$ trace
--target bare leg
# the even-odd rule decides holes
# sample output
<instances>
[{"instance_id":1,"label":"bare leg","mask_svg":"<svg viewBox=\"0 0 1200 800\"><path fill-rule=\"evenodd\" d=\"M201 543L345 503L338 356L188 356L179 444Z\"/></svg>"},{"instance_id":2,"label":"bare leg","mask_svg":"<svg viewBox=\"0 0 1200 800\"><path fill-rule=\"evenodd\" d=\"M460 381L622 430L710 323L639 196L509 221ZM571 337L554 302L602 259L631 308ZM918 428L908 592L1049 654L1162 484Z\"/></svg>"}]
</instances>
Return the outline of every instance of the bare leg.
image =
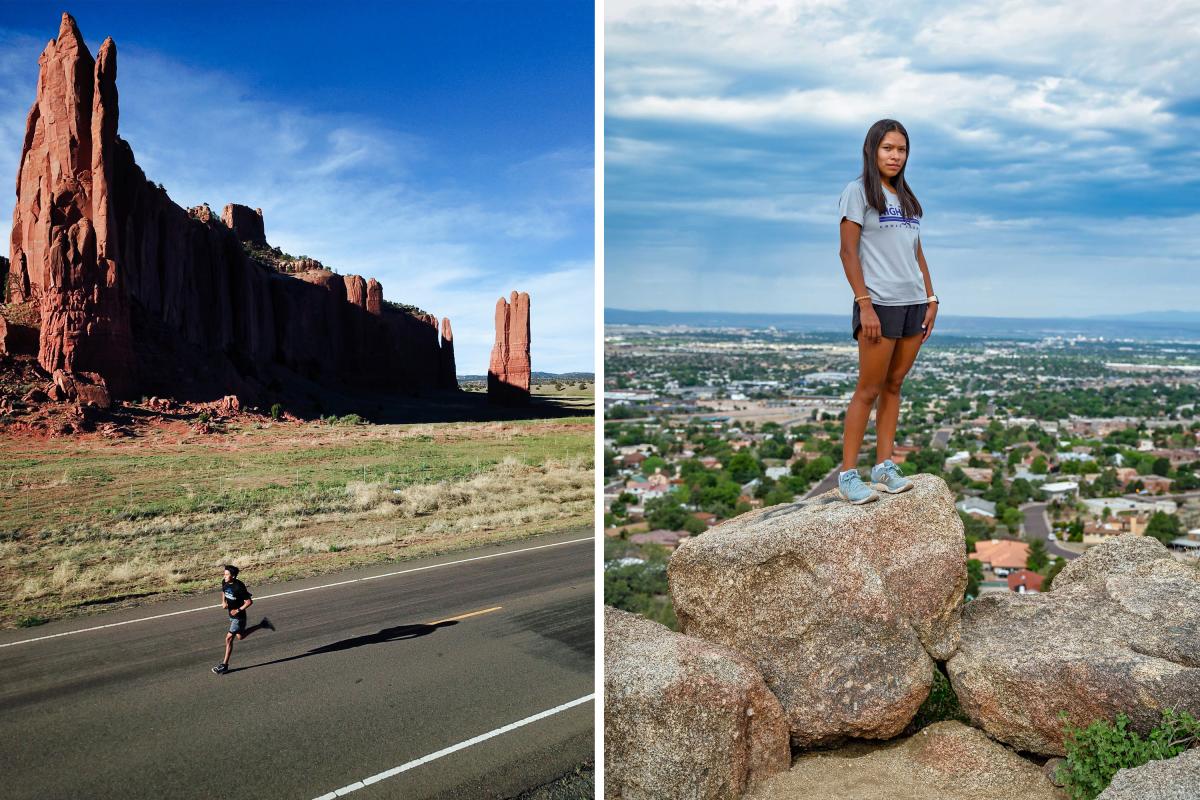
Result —
<instances>
[{"instance_id":1,"label":"bare leg","mask_svg":"<svg viewBox=\"0 0 1200 800\"><path fill-rule=\"evenodd\" d=\"M876 430L877 434L876 463L880 463L893 456L894 442L898 421L901 386L920 349L922 333L909 337L895 340L895 345L882 390L879 396L876 414Z\"/></svg>"},{"instance_id":2,"label":"bare leg","mask_svg":"<svg viewBox=\"0 0 1200 800\"><path fill-rule=\"evenodd\" d=\"M845 471L856 468L860 449L872 408L880 393L887 374L896 340L883 338L874 343L860 333L858 338L860 372L857 386L846 413L843 437L843 459L841 470Z\"/></svg>"},{"instance_id":3,"label":"bare leg","mask_svg":"<svg viewBox=\"0 0 1200 800\"><path fill-rule=\"evenodd\" d=\"M227 665L230 659L233 645L234 634L228 632L226 636L224 660L221 662Z\"/></svg>"},{"instance_id":4,"label":"bare leg","mask_svg":"<svg viewBox=\"0 0 1200 800\"><path fill-rule=\"evenodd\" d=\"M247 636L263 627L262 622L261 622L253 626L248 627L238 634L236 635L239 640L243 639Z\"/></svg>"}]
</instances>

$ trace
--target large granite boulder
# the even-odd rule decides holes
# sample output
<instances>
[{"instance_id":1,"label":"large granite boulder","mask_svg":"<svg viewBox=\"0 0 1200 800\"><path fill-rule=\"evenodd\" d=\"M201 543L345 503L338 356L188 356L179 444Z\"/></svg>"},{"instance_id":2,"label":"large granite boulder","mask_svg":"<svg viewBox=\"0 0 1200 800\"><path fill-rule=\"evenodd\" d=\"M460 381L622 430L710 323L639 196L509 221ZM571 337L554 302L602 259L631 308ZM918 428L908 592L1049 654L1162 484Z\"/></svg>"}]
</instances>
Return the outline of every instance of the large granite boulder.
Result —
<instances>
[{"instance_id":1,"label":"large granite boulder","mask_svg":"<svg viewBox=\"0 0 1200 800\"><path fill-rule=\"evenodd\" d=\"M963 526L946 483L936 476L916 475L912 490L857 507L839 499L835 490L800 503L780 505L741 515L683 543L670 560L668 573L671 595L684 632L734 649L754 662L788 717L792 744L805 747L849 737L889 738L902 732L930 691L935 660L946 660L958 646L961 605L967 579Z\"/></svg>"},{"instance_id":2,"label":"large granite boulder","mask_svg":"<svg viewBox=\"0 0 1200 800\"><path fill-rule=\"evenodd\" d=\"M987 594L969 604L963 615L962 645L946 667L963 710L992 736L1025 751L1060 755L1064 753L1061 711L1075 727L1126 713L1137 731L1147 732L1161 722L1161 710L1170 707L1200 715L1200 570L1176 561L1162 544L1150 537L1125 535L1090 549L1056 576L1052 592L1040 594Z\"/></svg>"},{"instance_id":3,"label":"large granite boulder","mask_svg":"<svg viewBox=\"0 0 1200 800\"><path fill-rule=\"evenodd\" d=\"M656 622L606 606L604 622L605 796L613 800L659 800L666 797L699 800L734 798L776 772L786 770L790 759L786 725L780 705L749 662L728 649L673 632Z\"/></svg>"},{"instance_id":4,"label":"large granite boulder","mask_svg":"<svg viewBox=\"0 0 1200 800\"><path fill-rule=\"evenodd\" d=\"M1139 767L1119 770L1113 778L1109 786L1095 800L1195 800L1200 797L1200 749L1193 748L1170 759L1152 761Z\"/></svg>"},{"instance_id":5,"label":"large granite boulder","mask_svg":"<svg viewBox=\"0 0 1200 800\"><path fill-rule=\"evenodd\" d=\"M1066 800L1066 794L1056 789L1035 764L977 730L958 722L942 721L926 727L909 737L885 743L855 742L834 750L807 752L798 757L788 772L772 777L749 796L755 800L876 800L1012 800Z\"/></svg>"}]
</instances>

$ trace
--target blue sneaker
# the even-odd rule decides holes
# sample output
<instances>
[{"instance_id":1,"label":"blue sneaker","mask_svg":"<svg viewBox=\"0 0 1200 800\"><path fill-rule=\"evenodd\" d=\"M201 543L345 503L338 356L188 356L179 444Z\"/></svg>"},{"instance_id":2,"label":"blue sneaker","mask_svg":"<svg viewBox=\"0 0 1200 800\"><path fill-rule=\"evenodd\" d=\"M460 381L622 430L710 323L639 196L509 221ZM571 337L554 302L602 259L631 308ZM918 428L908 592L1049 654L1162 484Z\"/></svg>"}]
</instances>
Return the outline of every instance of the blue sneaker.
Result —
<instances>
[{"instance_id":1,"label":"blue sneaker","mask_svg":"<svg viewBox=\"0 0 1200 800\"><path fill-rule=\"evenodd\" d=\"M889 493L899 493L911 489L913 484L910 479L902 475L899 467L889 459L872 468L870 477L874 487Z\"/></svg>"},{"instance_id":2,"label":"blue sneaker","mask_svg":"<svg viewBox=\"0 0 1200 800\"><path fill-rule=\"evenodd\" d=\"M853 504L863 504L879 498L877 493L863 482L856 468L854 471L839 474L838 481L838 492L844 499Z\"/></svg>"}]
</instances>

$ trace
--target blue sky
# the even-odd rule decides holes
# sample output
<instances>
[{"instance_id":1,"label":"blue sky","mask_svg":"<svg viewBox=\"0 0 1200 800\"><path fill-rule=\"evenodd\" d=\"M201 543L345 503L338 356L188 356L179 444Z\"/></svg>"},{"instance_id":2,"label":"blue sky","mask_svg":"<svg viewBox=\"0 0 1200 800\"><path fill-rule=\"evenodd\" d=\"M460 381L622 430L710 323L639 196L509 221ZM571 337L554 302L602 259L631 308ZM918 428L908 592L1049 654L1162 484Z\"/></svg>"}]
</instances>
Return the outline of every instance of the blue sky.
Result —
<instances>
[{"instance_id":1,"label":"blue sky","mask_svg":"<svg viewBox=\"0 0 1200 800\"><path fill-rule=\"evenodd\" d=\"M862 140L871 122L888 116L904 122L912 140L907 175L925 209L921 240L944 313L998 316L1069 316L1200 307L1200 212L1200 82L1200 6L1195 3L1045 2L1026 0L868 4L826 0L763 2L759 0L608 0L605 25L605 306L634 309L849 313L852 296L837 254L837 197L860 170Z\"/></svg>"},{"instance_id":2,"label":"blue sky","mask_svg":"<svg viewBox=\"0 0 1200 800\"><path fill-rule=\"evenodd\" d=\"M268 240L290 253L312 255L340 272L378 277L389 300L414 304L453 321L459 374L484 374L492 341L495 300L515 289L531 293L532 363L538 371L593 370L594 7L580 0L523 0L519 3L449 1L445 2L263 3L0 2L0 175L15 176L26 115L35 95L39 53L57 33L61 11L73 13L92 52L110 35L118 48L119 129L150 179L164 184L174 201L186 207L207 201L217 211L229 201L263 208ZM0 225L11 227L11 203L1 203Z\"/></svg>"}]
</instances>

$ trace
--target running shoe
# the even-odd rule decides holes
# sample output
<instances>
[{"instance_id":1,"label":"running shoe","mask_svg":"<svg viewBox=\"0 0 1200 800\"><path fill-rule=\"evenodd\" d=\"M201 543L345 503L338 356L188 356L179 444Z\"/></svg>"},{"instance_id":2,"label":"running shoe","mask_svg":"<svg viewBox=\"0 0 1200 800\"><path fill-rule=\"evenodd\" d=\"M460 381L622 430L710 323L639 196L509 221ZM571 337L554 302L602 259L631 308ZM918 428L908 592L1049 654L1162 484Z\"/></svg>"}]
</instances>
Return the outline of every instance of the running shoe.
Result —
<instances>
[{"instance_id":1,"label":"running shoe","mask_svg":"<svg viewBox=\"0 0 1200 800\"><path fill-rule=\"evenodd\" d=\"M838 475L838 490L842 498L853 504L861 504L879 499L879 495L862 481L861 477L857 470Z\"/></svg>"},{"instance_id":2,"label":"running shoe","mask_svg":"<svg viewBox=\"0 0 1200 800\"><path fill-rule=\"evenodd\" d=\"M889 493L899 493L911 489L913 484L910 479L902 475L899 467L888 458L881 464L875 466L871 472L871 480L874 487Z\"/></svg>"},{"instance_id":3,"label":"running shoe","mask_svg":"<svg viewBox=\"0 0 1200 800\"><path fill-rule=\"evenodd\" d=\"M227 664L222 663L212 667L212 671L216 674L224 674L228 672L228 668Z\"/></svg>"},{"instance_id":4,"label":"running shoe","mask_svg":"<svg viewBox=\"0 0 1200 800\"><path fill-rule=\"evenodd\" d=\"M270 622L268 618L264 617L261 621L260 625L264 628L272 631L276 630L275 626Z\"/></svg>"}]
</instances>

